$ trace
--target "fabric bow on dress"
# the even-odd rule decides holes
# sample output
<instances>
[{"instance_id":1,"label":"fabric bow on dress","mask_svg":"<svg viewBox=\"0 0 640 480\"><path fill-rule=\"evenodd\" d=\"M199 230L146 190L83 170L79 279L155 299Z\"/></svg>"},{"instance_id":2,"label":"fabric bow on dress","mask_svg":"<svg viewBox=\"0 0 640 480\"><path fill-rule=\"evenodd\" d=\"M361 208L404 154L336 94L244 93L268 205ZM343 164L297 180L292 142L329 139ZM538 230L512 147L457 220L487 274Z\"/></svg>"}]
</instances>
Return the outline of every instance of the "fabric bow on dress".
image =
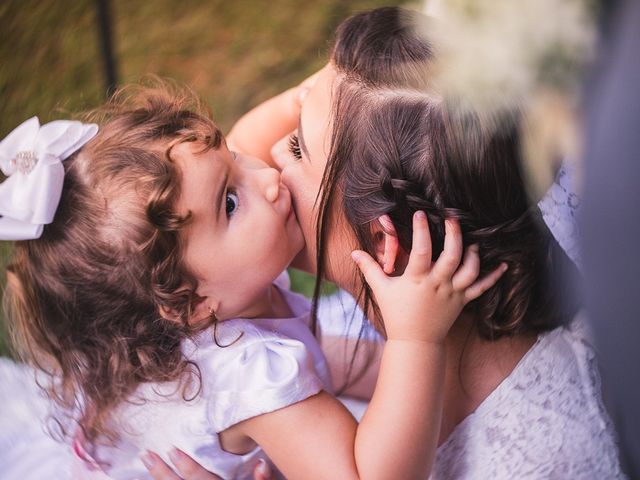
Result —
<instances>
[{"instance_id":1,"label":"fabric bow on dress","mask_svg":"<svg viewBox=\"0 0 640 480\"><path fill-rule=\"evenodd\" d=\"M32 117L13 130L0 144L0 169L8 177L0 186L0 240L22 240L35 239L41 236L44 225L52 222L61 196L64 178L64 169L62 162L96 135L99 127L95 124L84 124L78 121L58 120L41 126L38 117Z\"/></svg>"}]
</instances>

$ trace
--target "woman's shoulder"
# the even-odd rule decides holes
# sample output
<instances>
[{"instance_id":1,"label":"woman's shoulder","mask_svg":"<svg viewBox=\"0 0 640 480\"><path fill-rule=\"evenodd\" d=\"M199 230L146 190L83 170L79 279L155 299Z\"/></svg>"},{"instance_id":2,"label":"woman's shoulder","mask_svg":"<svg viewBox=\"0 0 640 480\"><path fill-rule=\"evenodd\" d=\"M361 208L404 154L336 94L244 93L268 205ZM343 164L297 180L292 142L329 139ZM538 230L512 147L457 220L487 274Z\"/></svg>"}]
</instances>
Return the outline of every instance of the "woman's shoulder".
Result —
<instances>
[{"instance_id":1,"label":"woman's shoulder","mask_svg":"<svg viewBox=\"0 0 640 480\"><path fill-rule=\"evenodd\" d=\"M571 324L540 335L537 341L512 372L480 406L456 428L450 437L439 449L434 479L451 469L460 474L448 475L455 478L471 478L470 472L496 476L503 478L519 478L526 474L533 478L622 478L613 426L603 405L597 359L585 320L579 315ZM492 458L491 465L482 463L482 458Z\"/></svg>"},{"instance_id":2,"label":"woman's shoulder","mask_svg":"<svg viewBox=\"0 0 640 480\"><path fill-rule=\"evenodd\" d=\"M510 376L509 389L519 392L527 402L542 402L546 405L553 405L553 410L564 415L574 415L579 409L569 401L572 397L579 401L580 409L597 409L601 402L601 384L593 338L584 314L579 313L569 324L539 335L537 342Z\"/></svg>"}]
</instances>

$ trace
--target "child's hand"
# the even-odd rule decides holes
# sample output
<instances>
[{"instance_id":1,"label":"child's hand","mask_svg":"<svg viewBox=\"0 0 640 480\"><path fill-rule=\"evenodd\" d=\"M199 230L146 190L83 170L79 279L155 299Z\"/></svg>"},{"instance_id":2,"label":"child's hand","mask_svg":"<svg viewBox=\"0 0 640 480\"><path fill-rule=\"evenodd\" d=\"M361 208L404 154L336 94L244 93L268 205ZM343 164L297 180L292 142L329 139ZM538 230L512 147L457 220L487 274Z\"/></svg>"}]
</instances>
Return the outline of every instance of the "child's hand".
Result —
<instances>
[{"instance_id":1,"label":"child's hand","mask_svg":"<svg viewBox=\"0 0 640 480\"><path fill-rule=\"evenodd\" d=\"M403 275L396 277L387 276L375 260L364 251L355 251L351 254L372 290L383 317L387 339L442 343L452 325L467 303L477 298L494 285L508 267L504 263L484 278L477 280L480 269L478 249L476 244L467 248L463 258L462 236L459 223L453 220L445 220L445 241L443 251L435 263L431 262L431 240L425 212L417 211L413 219L413 244L408 263Z\"/></svg>"}]
</instances>

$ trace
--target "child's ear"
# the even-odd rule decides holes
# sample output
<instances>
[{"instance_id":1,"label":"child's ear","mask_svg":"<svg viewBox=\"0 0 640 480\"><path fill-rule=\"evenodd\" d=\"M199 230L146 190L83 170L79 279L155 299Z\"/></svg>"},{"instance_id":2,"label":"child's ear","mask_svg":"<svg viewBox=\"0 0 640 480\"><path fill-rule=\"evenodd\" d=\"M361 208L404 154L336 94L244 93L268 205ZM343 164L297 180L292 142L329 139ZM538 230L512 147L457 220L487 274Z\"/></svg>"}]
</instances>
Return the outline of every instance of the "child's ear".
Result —
<instances>
[{"instance_id":1,"label":"child's ear","mask_svg":"<svg viewBox=\"0 0 640 480\"><path fill-rule=\"evenodd\" d=\"M210 297L207 297L196 305L192 313L193 317L199 321L209 319L213 314L215 318L215 313L219 307L219 303Z\"/></svg>"},{"instance_id":2,"label":"child's ear","mask_svg":"<svg viewBox=\"0 0 640 480\"><path fill-rule=\"evenodd\" d=\"M389 216L385 214L379 217L377 222L373 223L373 233L375 241L375 250L376 258L385 273L389 275L395 271L395 265L399 250L399 244L396 231L392 221Z\"/></svg>"},{"instance_id":3,"label":"child's ear","mask_svg":"<svg viewBox=\"0 0 640 480\"><path fill-rule=\"evenodd\" d=\"M158 309L161 317L166 320L174 321L178 321L179 317L176 312L172 309L168 307L164 306L160 306Z\"/></svg>"},{"instance_id":4,"label":"child's ear","mask_svg":"<svg viewBox=\"0 0 640 480\"><path fill-rule=\"evenodd\" d=\"M215 310L210 305L210 300L208 298L196 305L191 313L191 318L188 320L192 323L204 320L210 317ZM181 321L180 314L173 309L165 306L160 306L158 310L161 317L167 320L179 322Z\"/></svg>"}]
</instances>

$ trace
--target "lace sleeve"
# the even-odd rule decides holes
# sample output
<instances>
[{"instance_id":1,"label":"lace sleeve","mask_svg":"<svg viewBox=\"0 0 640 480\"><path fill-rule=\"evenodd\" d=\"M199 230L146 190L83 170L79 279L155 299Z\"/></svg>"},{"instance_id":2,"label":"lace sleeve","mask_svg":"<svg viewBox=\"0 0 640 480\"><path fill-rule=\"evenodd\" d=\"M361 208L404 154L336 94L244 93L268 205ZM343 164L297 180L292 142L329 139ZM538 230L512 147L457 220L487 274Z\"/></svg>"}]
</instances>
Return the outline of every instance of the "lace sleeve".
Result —
<instances>
[{"instance_id":1,"label":"lace sleeve","mask_svg":"<svg viewBox=\"0 0 640 480\"><path fill-rule=\"evenodd\" d=\"M564 161L557 174L555 181L545 195L538 204L545 222L559 244L575 264L581 269L582 266L577 218L581 203L581 198L577 191L576 178L576 165L569 161Z\"/></svg>"}]
</instances>

